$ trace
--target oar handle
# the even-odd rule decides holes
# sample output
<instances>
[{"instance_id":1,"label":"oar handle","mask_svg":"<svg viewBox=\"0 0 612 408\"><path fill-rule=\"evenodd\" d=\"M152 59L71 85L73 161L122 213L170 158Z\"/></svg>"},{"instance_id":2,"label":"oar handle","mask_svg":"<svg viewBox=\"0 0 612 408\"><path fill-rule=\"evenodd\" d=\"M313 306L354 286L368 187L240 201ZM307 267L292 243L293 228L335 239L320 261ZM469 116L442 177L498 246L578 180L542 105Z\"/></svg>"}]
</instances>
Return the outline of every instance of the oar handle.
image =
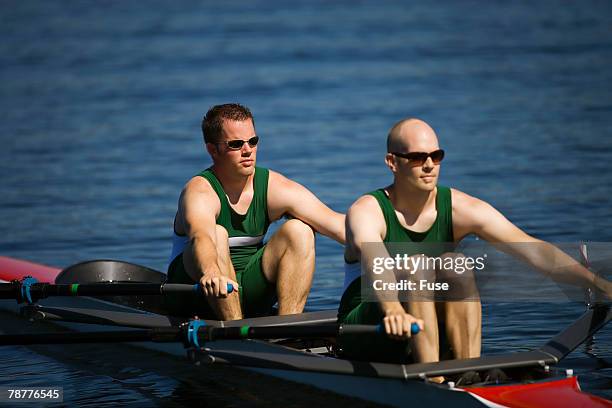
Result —
<instances>
[{"instance_id":1,"label":"oar handle","mask_svg":"<svg viewBox=\"0 0 612 408\"><path fill-rule=\"evenodd\" d=\"M339 334L376 334L385 335L386 333L385 326L381 323L382 324L374 325L348 324L343 324L339 326ZM414 335L418 334L420 332L420 328L417 323L411 323L411 334Z\"/></svg>"},{"instance_id":2,"label":"oar handle","mask_svg":"<svg viewBox=\"0 0 612 408\"><path fill-rule=\"evenodd\" d=\"M201 284L200 283L196 283L198 284L193 285L193 292L198 294L199 295L203 295L203 289ZM234 287L233 284L229 283L227 283L227 293L229 294L233 292L234 291ZM165 287L169 285L167 284L166 284Z\"/></svg>"},{"instance_id":3,"label":"oar handle","mask_svg":"<svg viewBox=\"0 0 612 408\"><path fill-rule=\"evenodd\" d=\"M420 332L420 328L418 324L416 323L412 323L411 326L411 334L414 335L418 334ZM385 333L385 328L383 324L379 324L377 327L378 332L381 333Z\"/></svg>"}]
</instances>

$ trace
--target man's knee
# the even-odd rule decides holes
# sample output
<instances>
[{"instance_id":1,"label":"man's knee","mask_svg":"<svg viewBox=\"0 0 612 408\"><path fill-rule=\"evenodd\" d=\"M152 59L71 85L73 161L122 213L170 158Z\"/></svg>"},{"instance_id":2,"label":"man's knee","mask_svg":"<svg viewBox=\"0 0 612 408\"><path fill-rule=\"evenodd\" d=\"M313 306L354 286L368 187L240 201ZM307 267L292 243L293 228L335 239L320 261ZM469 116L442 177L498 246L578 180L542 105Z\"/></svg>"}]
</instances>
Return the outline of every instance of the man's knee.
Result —
<instances>
[{"instance_id":1,"label":"man's knee","mask_svg":"<svg viewBox=\"0 0 612 408\"><path fill-rule=\"evenodd\" d=\"M279 231L288 245L295 249L305 252L309 252L314 251L314 232L310 226L298 219L291 219L284 223Z\"/></svg>"},{"instance_id":2,"label":"man's knee","mask_svg":"<svg viewBox=\"0 0 612 408\"><path fill-rule=\"evenodd\" d=\"M420 280L435 280L436 271L428 261L427 257L421 254L417 254L408 257L405 263L404 261L402 267L395 270L395 275L396 279L403 279L412 280L417 282Z\"/></svg>"},{"instance_id":3,"label":"man's knee","mask_svg":"<svg viewBox=\"0 0 612 408\"><path fill-rule=\"evenodd\" d=\"M397 292L400 302L428 302L433 301L435 297L435 293L428 284L433 284L436 280L436 271L428 264L426 255L416 254L407 258L405 263L402 260L402 265L393 271L396 282L407 282L408 286L408 290L402 290Z\"/></svg>"},{"instance_id":4,"label":"man's knee","mask_svg":"<svg viewBox=\"0 0 612 408\"><path fill-rule=\"evenodd\" d=\"M441 255L443 267L438 270L437 280L448 284L449 288L448 292L444 294L445 300L478 300L479 297L473 263L470 262L471 258L467 257L461 253L446 253Z\"/></svg>"}]
</instances>

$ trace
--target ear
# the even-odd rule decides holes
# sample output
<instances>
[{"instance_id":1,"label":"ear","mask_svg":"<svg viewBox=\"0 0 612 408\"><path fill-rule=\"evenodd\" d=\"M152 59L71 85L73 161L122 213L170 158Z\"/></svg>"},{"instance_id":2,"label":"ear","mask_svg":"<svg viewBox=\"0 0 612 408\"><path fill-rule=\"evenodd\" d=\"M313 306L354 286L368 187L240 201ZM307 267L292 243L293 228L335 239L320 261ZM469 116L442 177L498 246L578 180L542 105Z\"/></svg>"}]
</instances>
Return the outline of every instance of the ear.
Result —
<instances>
[{"instance_id":1,"label":"ear","mask_svg":"<svg viewBox=\"0 0 612 408\"><path fill-rule=\"evenodd\" d=\"M216 144L212 143L205 143L205 146L207 151L212 158L213 158L220 153L219 152Z\"/></svg>"},{"instance_id":2,"label":"ear","mask_svg":"<svg viewBox=\"0 0 612 408\"><path fill-rule=\"evenodd\" d=\"M397 167L396 158L393 154L389 153L388 152L385 156L385 162L392 172L394 173L397 171Z\"/></svg>"}]
</instances>

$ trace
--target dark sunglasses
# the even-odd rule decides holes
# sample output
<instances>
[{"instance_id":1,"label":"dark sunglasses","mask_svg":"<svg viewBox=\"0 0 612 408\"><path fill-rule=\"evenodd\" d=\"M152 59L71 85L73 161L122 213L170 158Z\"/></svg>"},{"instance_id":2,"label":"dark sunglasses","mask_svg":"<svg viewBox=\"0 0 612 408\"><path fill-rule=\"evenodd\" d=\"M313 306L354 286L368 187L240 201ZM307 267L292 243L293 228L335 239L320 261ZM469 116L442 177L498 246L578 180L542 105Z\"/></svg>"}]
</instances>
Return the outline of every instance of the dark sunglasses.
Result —
<instances>
[{"instance_id":1,"label":"dark sunglasses","mask_svg":"<svg viewBox=\"0 0 612 408\"><path fill-rule=\"evenodd\" d=\"M399 157L407 159L415 164L420 166L424 164L430 156L434 164L439 164L443 160L444 156L444 150L440 149L429 153L423 152L410 152L406 153L392 152L391 154Z\"/></svg>"},{"instance_id":2,"label":"dark sunglasses","mask_svg":"<svg viewBox=\"0 0 612 408\"><path fill-rule=\"evenodd\" d=\"M250 147L254 147L258 144L259 140L259 136L254 136L247 140L242 140L238 139L227 141L221 142L227 145L230 150L239 150L243 147L244 143L248 143Z\"/></svg>"}]
</instances>

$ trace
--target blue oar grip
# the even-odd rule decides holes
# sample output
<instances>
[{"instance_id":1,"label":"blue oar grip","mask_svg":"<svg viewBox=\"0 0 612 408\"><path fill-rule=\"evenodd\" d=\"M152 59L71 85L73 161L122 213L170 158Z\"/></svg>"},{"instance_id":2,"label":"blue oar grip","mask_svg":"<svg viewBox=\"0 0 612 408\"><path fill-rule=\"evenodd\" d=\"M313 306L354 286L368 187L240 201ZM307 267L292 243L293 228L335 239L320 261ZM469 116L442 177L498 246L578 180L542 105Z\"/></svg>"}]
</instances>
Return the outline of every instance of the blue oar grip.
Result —
<instances>
[{"instance_id":1,"label":"blue oar grip","mask_svg":"<svg viewBox=\"0 0 612 408\"><path fill-rule=\"evenodd\" d=\"M198 283L194 285L193 288L194 293L199 294L203 294L203 289L201 284L199 283ZM227 293L229 294L233 292L234 290L234 288L232 284L231 283L227 283Z\"/></svg>"},{"instance_id":2,"label":"blue oar grip","mask_svg":"<svg viewBox=\"0 0 612 408\"><path fill-rule=\"evenodd\" d=\"M414 335L418 334L420 332L420 328L417 323L412 323L411 326L411 334ZM385 328L383 324L379 324L377 328L377 332L381 334L384 334L385 332Z\"/></svg>"}]
</instances>

